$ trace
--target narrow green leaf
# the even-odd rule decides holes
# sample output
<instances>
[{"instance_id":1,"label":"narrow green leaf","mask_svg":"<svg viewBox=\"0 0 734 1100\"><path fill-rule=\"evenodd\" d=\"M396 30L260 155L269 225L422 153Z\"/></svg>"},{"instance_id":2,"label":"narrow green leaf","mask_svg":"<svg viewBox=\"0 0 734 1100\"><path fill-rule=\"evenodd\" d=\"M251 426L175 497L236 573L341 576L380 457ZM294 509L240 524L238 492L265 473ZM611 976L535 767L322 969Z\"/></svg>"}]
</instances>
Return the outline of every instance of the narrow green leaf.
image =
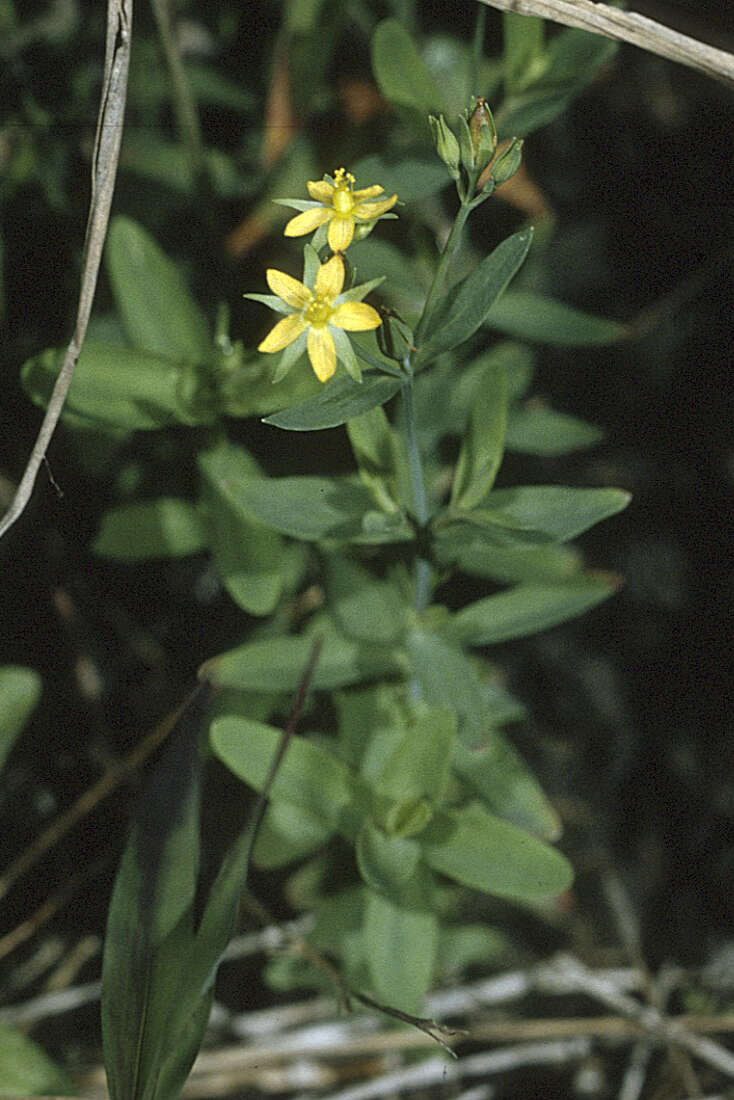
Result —
<instances>
[{"instance_id":1,"label":"narrow green leaf","mask_svg":"<svg viewBox=\"0 0 734 1100\"><path fill-rule=\"evenodd\" d=\"M503 12L503 46L504 80L506 95L513 95L527 87L543 71L544 35L544 20L508 12Z\"/></svg>"},{"instance_id":2,"label":"narrow green leaf","mask_svg":"<svg viewBox=\"0 0 734 1100\"><path fill-rule=\"evenodd\" d=\"M194 503L178 498L162 497L151 500L135 502L113 508L104 513L98 534L93 544L93 550L98 555L123 561L137 561L156 558L181 557L195 553L205 548L206 541L199 512Z\"/></svg>"},{"instance_id":3,"label":"narrow green leaf","mask_svg":"<svg viewBox=\"0 0 734 1100\"><path fill-rule=\"evenodd\" d=\"M444 705L452 709L458 717L461 739L473 745L481 738L488 721L485 693L472 661L460 648L434 633L418 628L408 636L407 650L413 671L426 701L435 705Z\"/></svg>"},{"instance_id":4,"label":"narrow green leaf","mask_svg":"<svg viewBox=\"0 0 734 1100\"><path fill-rule=\"evenodd\" d=\"M250 518L291 537L307 540L321 540L328 539L368 544L373 543L410 541L413 537L412 528L400 513L389 515L375 510L373 499L368 489L355 477L332 478L303 476L283 478L252 478L225 483L232 499Z\"/></svg>"},{"instance_id":5,"label":"narrow green leaf","mask_svg":"<svg viewBox=\"0 0 734 1100\"><path fill-rule=\"evenodd\" d=\"M442 97L439 89L422 59L411 36L402 23L391 17L378 24L372 39L372 66L376 81L383 95L389 102L418 111L422 115L437 112L442 106Z\"/></svg>"},{"instance_id":6,"label":"narrow green leaf","mask_svg":"<svg viewBox=\"0 0 734 1100\"><path fill-rule=\"evenodd\" d=\"M389 836L373 822L371 818L367 816L356 838L355 853L360 874L364 882L374 890L390 896L398 893L409 878L415 873L420 857L420 845L414 838L396 835Z\"/></svg>"},{"instance_id":7,"label":"narrow green leaf","mask_svg":"<svg viewBox=\"0 0 734 1100\"><path fill-rule=\"evenodd\" d=\"M74 1096L78 1092L64 1071L54 1063L36 1043L27 1036L11 1028L0 1025L0 1078L3 1098L26 1097L53 1094L57 1096Z\"/></svg>"},{"instance_id":8,"label":"narrow green leaf","mask_svg":"<svg viewBox=\"0 0 734 1100\"><path fill-rule=\"evenodd\" d=\"M481 533L470 529L464 524L453 524L437 533L434 545L438 560L445 564L451 563L468 574L507 584L523 582L549 582L569 580L581 570L581 558L579 552L571 547L554 545L532 546L497 546L484 539Z\"/></svg>"},{"instance_id":9,"label":"narrow green leaf","mask_svg":"<svg viewBox=\"0 0 734 1100\"><path fill-rule=\"evenodd\" d=\"M357 383L347 375L339 375L329 383L317 394L294 406L264 418L265 423L293 431L310 431L335 427L390 400L400 388L401 380L376 372L364 373L362 383Z\"/></svg>"},{"instance_id":10,"label":"narrow green leaf","mask_svg":"<svg viewBox=\"0 0 734 1100\"><path fill-rule=\"evenodd\" d=\"M531 291L511 289L494 303L486 318L487 325L513 337L553 345L575 347L605 345L624 339L628 329L622 324L597 316L585 313L573 307Z\"/></svg>"},{"instance_id":11,"label":"narrow green leaf","mask_svg":"<svg viewBox=\"0 0 734 1100\"><path fill-rule=\"evenodd\" d=\"M521 486L493 491L486 499L487 506L500 512L504 515L559 542L569 541L603 520L623 510L631 501L631 493L615 488L582 488L543 485L539 486Z\"/></svg>"},{"instance_id":12,"label":"narrow green leaf","mask_svg":"<svg viewBox=\"0 0 734 1100\"><path fill-rule=\"evenodd\" d=\"M438 920L432 904L430 885L427 881L428 876L418 876L417 884L400 904L387 895L368 889L363 928L366 955L370 976L377 999L404 1012L415 1013L420 1011L433 976L438 942Z\"/></svg>"},{"instance_id":13,"label":"narrow green leaf","mask_svg":"<svg viewBox=\"0 0 734 1100\"><path fill-rule=\"evenodd\" d=\"M473 335L486 319L494 303L502 293L525 259L532 239L532 229L527 229L513 235L505 240L470 273L460 284L449 292L441 309L439 317L429 331L428 339L419 349L416 356L416 365L422 366L442 353L456 348Z\"/></svg>"},{"instance_id":14,"label":"narrow green leaf","mask_svg":"<svg viewBox=\"0 0 734 1100\"><path fill-rule=\"evenodd\" d=\"M170 1031L171 1005L180 1004L185 992L179 988L182 958L189 952L193 930L193 908L199 861L199 807L201 772L196 721L207 692L199 694L199 707L190 709L170 736L143 800L119 869L108 914L103 965L102 1019L106 1070L111 1100L133 1097L170 1100L154 1088L164 1056L170 1051L181 1051L185 1064L179 1063L182 1084L196 1051L184 1046L180 1036ZM187 1010L194 1011L200 997L188 990Z\"/></svg>"},{"instance_id":15,"label":"narrow green leaf","mask_svg":"<svg viewBox=\"0 0 734 1100\"><path fill-rule=\"evenodd\" d=\"M333 832L332 827L302 808L283 800L277 800L269 806L257 837L254 852L254 860L261 869L276 869L303 858L324 845Z\"/></svg>"},{"instance_id":16,"label":"narrow green leaf","mask_svg":"<svg viewBox=\"0 0 734 1100\"><path fill-rule=\"evenodd\" d=\"M252 615L266 615L272 612L280 599L283 583L283 541L277 533L254 521L241 507L233 488L241 479L260 475L258 465L243 447L226 445L200 455L199 462L203 484L203 502L210 524L209 540L217 569L227 590L238 605Z\"/></svg>"},{"instance_id":17,"label":"narrow green leaf","mask_svg":"<svg viewBox=\"0 0 734 1100\"><path fill-rule=\"evenodd\" d=\"M472 746L457 741L453 759L454 770L481 795L487 809L501 817L550 841L557 840L561 833L560 820L546 798L537 780L526 763L511 743L498 730L493 730L482 741Z\"/></svg>"},{"instance_id":18,"label":"narrow green leaf","mask_svg":"<svg viewBox=\"0 0 734 1100\"><path fill-rule=\"evenodd\" d=\"M478 646L490 645L536 633L578 616L598 604L616 591L618 584L617 579L596 575L588 575L566 583L553 585L521 584L507 591L477 601L457 613L443 628L446 636L465 645Z\"/></svg>"},{"instance_id":19,"label":"narrow green leaf","mask_svg":"<svg viewBox=\"0 0 734 1100\"><path fill-rule=\"evenodd\" d=\"M21 666L8 665L0 667L0 770L3 766L13 746L40 698L42 685L40 676L35 670Z\"/></svg>"},{"instance_id":20,"label":"narrow green leaf","mask_svg":"<svg viewBox=\"0 0 734 1100\"><path fill-rule=\"evenodd\" d=\"M443 190L449 182L445 167L435 156L427 156L422 148L412 153L401 151L400 156L371 154L358 160L352 169L357 181L357 186L362 186L362 180L367 184L378 184L382 186L387 196L397 192L400 202L408 204L429 197ZM359 268L361 251L356 254L356 262ZM376 268L375 274L385 274ZM406 279L406 273L403 269L402 278Z\"/></svg>"},{"instance_id":21,"label":"narrow green leaf","mask_svg":"<svg viewBox=\"0 0 734 1100\"><path fill-rule=\"evenodd\" d=\"M181 365L168 358L117 345L86 341L79 358L69 390L64 414L67 420L83 421L90 427L136 430L152 430L176 424L192 425L212 422L215 411L206 379L197 367ZM35 404L46 407L63 360L65 349L48 349L24 364L21 374L24 389Z\"/></svg>"},{"instance_id":22,"label":"narrow green leaf","mask_svg":"<svg viewBox=\"0 0 734 1100\"><path fill-rule=\"evenodd\" d=\"M205 677L217 686L225 686L242 691L275 692L292 691L297 688L309 658L313 641L311 637L299 636L267 639L246 644L209 660L201 667L200 676ZM312 688L325 690L401 673L404 664L402 656L394 650L383 647L357 643L329 633L325 638L311 683Z\"/></svg>"},{"instance_id":23,"label":"narrow green leaf","mask_svg":"<svg viewBox=\"0 0 734 1100\"><path fill-rule=\"evenodd\" d=\"M327 575L327 588L329 595L329 605L336 624L346 637L355 640L390 646L398 645L405 634L408 610L401 591L398 586L388 581L378 580L355 562L342 555L335 555L329 559Z\"/></svg>"},{"instance_id":24,"label":"narrow green leaf","mask_svg":"<svg viewBox=\"0 0 734 1100\"><path fill-rule=\"evenodd\" d=\"M139 350L180 362L204 362L212 356L213 346L206 320L193 299L179 270L142 226L128 218L118 215L111 221L106 244L106 262L117 304L129 340Z\"/></svg>"},{"instance_id":25,"label":"narrow green leaf","mask_svg":"<svg viewBox=\"0 0 734 1100\"><path fill-rule=\"evenodd\" d=\"M573 28L562 30L551 38L546 45L543 69L537 80L523 90L506 98L496 116L497 127L501 141L514 135L523 137L539 127L547 124L560 115L574 99L578 97L595 77L600 67L611 60L618 48L618 44L600 36Z\"/></svg>"},{"instance_id":26,"label":"narrow green leaf","mask_svg":"<svg viewBox=\"0 0 734 1100\"><path fill-rule=\"evenodd\" d=\"M596 444L604 437L604 433L596 427L578 418L556 411L541 404L533 403L521 408L512 409L509 414L506 437L506 447L514 451L543 456L552 456L564 454Z\"/></svg>"},{"instance_id":27,"label":"narrow green leaf","mask_svg":"<svg viewBox=\"0 0 734 1100\"><path fill-rule=\"evenodd\" d=\"M513 900L531 902L555 895L568 888L573 878L571 866L563 855L525 831L487 812L479 804L471 804L460 810L449 811L436 816L421 838L424 859L433 869L467 886Z\"/></svg>"},{"instance_id":28,"label":"narrow green leaf","mask_svg":"<svg viewBox=\"0 0 734 1100\"><path fill-rule=\"evenodd\" d=\"M446 707L432 706L421 703L411 714L405 734L387 759L381 775L375 785L380 795L403 802L425 798L438 803L443 796L448 782L450 762L457 733L457 718L455 713Z\"/></svg>"},{"instance_id":29,"label":"narrow green leaf","mask_svg":"<svg viewBox=\"0 0 734 1100\"><path fill-rule=\"evenodd\" d=\"M451 496L451 505L466 509L470 509L479 504L492 488L502 460L507 416L508 388L507 374L501 364L490 362L486 368L475 390L475 398L470 411L468 428L463 440L455 472Z\"/></svg>"},{"instance_id":30,"label":"narrow green leaf","mask_svg":"<svg viewBox=\"0 0 734 1100\"><path fill-rule=\"evenodd\" d=\"M366 794L356 775L330 752L313 742L299 736L292 736L270 791L270 799L274 804L283 801L306 812L324 827L341 830L353 839L365 808ZM282 731L272 726L235 716L216 718L211 724L210 737L213 750L219 758L235 775L258 791L263 789L273 758L279 747Z\"/></svg>"}]
</instances>

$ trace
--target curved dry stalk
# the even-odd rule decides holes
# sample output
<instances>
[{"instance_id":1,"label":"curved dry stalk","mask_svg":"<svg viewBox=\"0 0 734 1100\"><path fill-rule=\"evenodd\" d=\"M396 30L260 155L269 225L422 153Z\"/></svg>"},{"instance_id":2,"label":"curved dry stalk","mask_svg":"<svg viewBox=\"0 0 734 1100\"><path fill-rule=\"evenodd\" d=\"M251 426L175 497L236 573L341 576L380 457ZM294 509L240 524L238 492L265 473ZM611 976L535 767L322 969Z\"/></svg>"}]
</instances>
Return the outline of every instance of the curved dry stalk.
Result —
<instances>
[{"instance_id":1,"label":"curved dry stalk","mask_svg":"<svg viewBox=\"0 0 734 1100\"><path fill-rule=\"evenodd\" d=\"M75 326L41 426L23 475L8 510L0 521L0 538L23 513L30 498L39 469L43 461L61 413L86 333L94 297L114 189L122 135L130 54L133 0L108 0L105 59L102 91L92 159L92 190L83 252L82 279Z\"/></svg>"},{"instance_id":2,"label":"curved dry stalk","mask_svg":"<svg viewBox=\"0 0 734 1100\"><path fill-rule=\"evenodd\" d=\"M734 88L734 55L701 42L637 13L621 10L595 0L479 0L484 4L503 11L542 18L634 45L665 58L692 68Z\"/></svg>"}]
</instances>

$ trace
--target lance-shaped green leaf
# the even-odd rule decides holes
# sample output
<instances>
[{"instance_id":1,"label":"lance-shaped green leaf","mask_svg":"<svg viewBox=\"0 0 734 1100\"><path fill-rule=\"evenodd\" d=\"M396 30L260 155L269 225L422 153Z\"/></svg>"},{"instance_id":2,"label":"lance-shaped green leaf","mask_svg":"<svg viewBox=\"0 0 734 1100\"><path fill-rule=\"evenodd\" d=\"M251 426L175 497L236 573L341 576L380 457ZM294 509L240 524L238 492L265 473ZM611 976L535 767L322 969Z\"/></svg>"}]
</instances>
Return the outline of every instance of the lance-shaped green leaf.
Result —
<instances>
[{"instance_id":1,"label":"lance-shaped green leaf","mask_svg":"<svg viewBox=\"0 0 734 1100\"><path fill-rule=\"evenodd\" d=\"M200 669L200 675L216 685L242 691L273 692L293 691L297 688L309 659L313 643L313 637L299 636L265 639L243 645L208 660ZM398 651L381 646L355 642L327 632L311 682L312 688L326 690L387 676L399 675L404 669L404 658Z\"/></svg>"},{"instance_id":2,"label":"lance-shaped green leaf","mask_svg":"<svg viewBox=\"0 0 734 1100\"><path fill-rule=\"evenodd\" d=\"M232 500L252 519L291 537L307 540L331 540L369 544L408 541L413 538L412 528L400 513L387 514L375 509L374 501L368 489L355 477L330 478L304 476L300 477L241 479L228 485Z\"/></svg>"},{"instance_id":3,"label":"lance-shaped green leaf","mask_svg":"<svg viewBox=\"0 0 734 1100\"><path fill-rule=\"evenodd\" d=\"M371 817L367 817L363 822L356 839L355 853L360 874L364 882L373 889L388 895L398 894L406 882L415 873L420 857L420 846L417 840L409 836L389 835L373 821Z\"/></svg>"},{"instance_id":4,"label":"lance-shaped green leaf","mask_svg":"<svg viewBox=\"0 0 734 1100\"><path fill-rule=\"evenodd\" d=\"M550 841L557 840L562 832L559 818L547 800L537 780L517 750L498 730L493 729L485 738L471 746L458 741L455 747L452 768L482 797L485 807L492 812Z\"/></svg>"},{"instance_id":5,"label":"lance-shaped green leaf","mask_svg":"<svg viewBox=\"0 0 734 1100\"><path fill-rule=\"evenodd\" d=\"M357 180L377 180L387 195L397 193L401 202L411 203L438 193L446 187L448 183L446 169L434 155L427 156L420 147L395 155L370 154L361 158L351 168ZM362 242L355 258L357 266L361 271ZM390 279L390 272L377 268L373 274L386 274ZM401 281L407 281L404 261Z\"/></svg>"},{"instance_id":6,"label":"lance-shaped green leaf","mask_svg":"<svg viewBox=\"0 0 734 1100\"><path fill-rule=\"evenodd\" d=\"M459 810L447 811L436 815L421 838L423 856L430 867L464 885L513 900L531 902L553 896L568 888L573 878L572 868L563 855L522 829L489 813L478 804L473 803Z\"/></svg>"},{"instance_id":7,"label":"lance-shaped green leaf","mask_svg":"<svg viewBox=\"0 0 734 1100\"><path fill-rule=\"evenodd\" d=\"M563 346L593 346L614 343L626 337L627 329L624 325L595 315L591 315L558 301L531 291L510 289L492 307L487 317L487 325L510 336L540 343Z\"/></svg>"},{"instance_id":8,"label":"lance-shaped green leaf","mask_svg":"<svg viewBox=\"0 0 734 1100\"><path fill-rule=\"evenodd\" d=\"M283 542L277 533L253 520L239 503L235 489L240 480L261 475L257 463L243 447L225 445L200 455L199 462L203 484L203 503L210 525L209 540L216 567L227 590L238 605L253 615L267 615L274 609L280 597L283 583Z\"/></svg>"},{"instance_id":9,"label":"lance-shaped green leaf","mask_svg":"<svg viewBox=\"0 0 734 1100\"><path fill-rule=\"evenodd\" d=\"M471 509L486 497L493 485L502 460L504 445L508 398L508 386L506 370L500 363L489 362L476 387L474 401L470 410L468 427L463 439L455 472L451 496L451 505L464 509Z\"/></svg>"},{"instance_id":10,"label":"lance-shaped green leaf","mask_svg":"<svg viewBox=\"0 0 734 1100\"><path fill-rule=\"evenodd\" d=\"M427 339L421 346L416 355L415 364L418 369L442 353L458 347L473 335L486 319L492 307L522 264L528 252L532 238L532 229L526 229L507 238L460 283L447 294L430 326Z\"/></svg>"},{"instance_id":11,"label":"lance-shaped green leaf","mask_svg":"<svg viewBox=\"0 0 734 1100\"><path fill-rule=\"evenodd\" d=\"M108 917L103 965L102 1019L106 1069L111 1100L168 1100L177 1094L158 1087L164 1061L172 1055L179 1071L170 1074L181 1087L196 1053L206 1019L196 1042L178 1032L181 1021L175 1017L183 1004L190 1018L199 1021L201 991L185 987L184 962L193 942L193 905L198 873L199 849L199 808L201 773L196 723L197 708L192 708L172 733L142 803L117 876Z\"/></svg>"},{"instance_id":12,"label":"lance-shaped green leaf","mask_svg":"<svg viewBox=\"0 0 734 1100\"><path fill-rule=\"evenodd\" d=\"M193 425L212 422L215 414L214 399L202 369L191 365L182 365L168 358L121 346L86 341L82 349L68 393L64 414L69 421L103 429L150 430L177 424ZM24 388L34 404L46 407L63 360L64 349L48 349L24 364L21 375Z\"/></svg>"},{"instance_id":13,"label":"lance-shaped green leaf","mask_svg":"<svg viewBox=\"0 0 734 1100\"><path fill-rule=\"evenodd\" d=\"M434 543L434 549L438 560L443 564L452 564L468 574L507 584L523 582L549 582L569 580L582 569L580 553L572 547L554 545L532 546L497 546L484 539L481 533L463 524L452 524L437 533Z\"/></svg>"},{"instance_id":14,"label":"lance-shaped green leaf","mask_svg":"<svg viewBox=\"0 0 734 1100\"><path fill-rule=\"evenodd\" d=\"M35 670L21 666L8 665L0 667L0 753L0 769L4 764L6 759L37 703L41 694L41 678Z\"/></svg>"},{"instance_id":15,"label":"lance-shaped green leaf","mask_svg":"<svg viewBox=\"0 0 734 1100\"><path fill-rule=\"evenodd\" d=\"M4 1097L39 1096L52 1094L56 1096L77 1096L77 1090L65 1072L48 1057L39 1045L21 1032L0 1024L0 1076Z\"/></svg>"},{"instance_id":16,"label":"lance-shaped green leaf","mask_svg":"<svg viewBox=\"0 0 734 1100\"><path fill-rule=\"evenodd\" d=\"M368 805L368 794L355 773L329 751L303 737L292 736L269 793L272 803L285 802L304 811L324 826L339 830L353 840ZM219 758L235 775L258 791L263 790L274 757L278 750L283 732L275 727L236 716L222 716L211 723L210 738L213 750Z\"/></svg>"},{"instance_id":17,"label":"lance-shaped green leaf","mask_svg":"<svg viewBox=\"0 0 734 1100\"><path fill-rule=\"evenodd\" d=\"M433 976L438 940L438 922L432 895L432 883L424 868L419 868L417 874L405 885L400 900L368 888L363 927L367 964L375 995L378 1000L405 1012L418 1013Z\"/></svg>"},{"instance_id":18,"label":"lance-shaped green leaf","mask_svg":"<svg viewBox=\"0 0 734 1100\"><path fill-rule=\"evenodd\" d=\"M374 786L380 795L406 804L424 798L437 802L443 797L448 781L450 763L457 731L457 715L446 707L432 706L421 703L415 706L404 734L387 758ZM390 829L389 821L387 828L397 833L399 828Z\"/></svg>"},{"instance_id":19,"label":"lance-shaped green leaf","mask_svg":"<svg viewBox=\"0 0 734 1100\"><path fill-rule=\"evenodd\" d=\"M372 65L374 74L381 92L389 102L418 111L423 116L442 108L442 95L418 51L413 38L399 20L390 18L378 24L372 39Z\"/></svg>"},{"instance_id":20,"label":"lance-shaped green leaf","mask_svg":"<svg viewBox=\"0 0 734 1100\"><path fill-rule=\"evenodd\" d=\"M539 402L529 402L524 406L510 409L506 435L506 446L509 450L543 456L552 456L565 454L596 444L604 437L604 433L598 428L578 418L554 410Z\"/></svg>"},{"instance_id":21,"label":"lance-shaped green leaf","mask_svg":"<svg viewBox=\"0 0 734 1100\"><path fill-rule=\"evenodd\" d=\"M253 855L258 866L267 869L279 868L309 855L327 842L334 831L330 825L301 807L281 799L269 805L258 834Z\"/></svg>"},{"instance_id":22,"label":"lance-shaped green leaf","mask_svg":"<svg viewBox=\"0 0 734 1100\"><path fill-rule=\"evenodd\" d=\"M599 68L613 57L618 47L616 43L597 35L573 28L562 30L548 41L545 51L545 63L539 79L523 90L506 98L496 116L497 127L501 140L515 135L525 136L537 128L550 122L565 110L568 105L594 78Z\"/></svg>"},{"instance_id":23,"label":"lance-shaped green leaf","mask_svg":"<svg viewBox=\"0 0 734 1100\"><path fill-rule=\"evenodd\" d=\"M205 548L206 540L200 513L193 503L179 498L161 497L151 500L135 502L110 509L103 515L99 532L93 544L93 551L101 556L124 561L137 561L149 559L187 556Z\"/></svg>"},{"instance_id":24,"label":"lance-shaped green leaf","mask_svg":"<svg viewBox=\"0 0 734 1100\"><path fill-rule=\"evenodd\" d=\"M362 383L357 383L347 375L338 375L315 395L289 408L264 418L265 423L293 431L308 431L332 428L387 402L397 393L401 385L401 380L376 372L364 373Z\"/></svg>"},{"instance_id":25,"label":"lance-shaped green leaf","mask_svg":"<svg viewBox=\"0 0 734 1100\"><path fill-rule=\"evenodd\" d=\"M405 634L408 610L401 589L390 581L379 580L352 560L342 555L335 555L329 559L327 573L327 588L329 595L329 605L336 624L346 637L356 640L391 646L398 644Z\"/></svg>"},{"instance_id":26,"label":"lance-shaped green leaf","mask_svg":"<svg viewBox=\"0 0 734 1100\"><path fill-rule=\"evenodd\" d=\"M205 318L190 294L179 269L162 251L146 230L129 218L117 216L111 222L106 244L106 262L117 304L128 339L137 349L180 362L205 362L212 354L212 341Z\"/></svg>"},{"instance_id":27,"label":"lance-shaped green leaf","mask_svg":"<svg viewBox=\"0 0 734 1100\"><path fill-rule=\"evenodd\" d=\"M434 633L418 628L408 636L407 649L413 673L427 702L450 707L458 717L461 739L473 745L481 739L489 722L489 717L485 692L470 658L456 645Z\"/></svg>"},{"instance_id":28,"label":"lance-shaped green leaf","mask_svg":"<svg viewBox=\"0 0 734 1100\"><path fill-rule=\"evenodd\" d=\"M466 645L481 646L495 644L542 631L578 616L607 598L617 590L619 583L617 577L596 575L583 576L563 584L546 585L534 584L521 584L501 593L476 601L453 616L442 628L447 637Z\"/></svg>"},{"instance_id":29,"label":"lance-shaped green leaf","mask_svg":"<svg viewBox=\"0 0 734 1100\"><path fill-rule=\"evenodd\" d=\"M597 523L623 510L632 498L628 492L614 488L583 488L543 485L539 486L522 486L492 491L486 499L486 505L524 526L540 532L557 542L565 542L576 537Z\"/></svg>"},{"instance_id":30,"label":"lance-shaped green leaf","mask_svg":"<svg viewBox=\"0 0 734 1100\"><path fill-rule=\"evenodd\" d=\"M505 92L507 96L515 95L537 79L544 69L544 31L545 25L542 19L520 15L510 12L503 12L503 67Z\"/></svg>"}]
</instances>

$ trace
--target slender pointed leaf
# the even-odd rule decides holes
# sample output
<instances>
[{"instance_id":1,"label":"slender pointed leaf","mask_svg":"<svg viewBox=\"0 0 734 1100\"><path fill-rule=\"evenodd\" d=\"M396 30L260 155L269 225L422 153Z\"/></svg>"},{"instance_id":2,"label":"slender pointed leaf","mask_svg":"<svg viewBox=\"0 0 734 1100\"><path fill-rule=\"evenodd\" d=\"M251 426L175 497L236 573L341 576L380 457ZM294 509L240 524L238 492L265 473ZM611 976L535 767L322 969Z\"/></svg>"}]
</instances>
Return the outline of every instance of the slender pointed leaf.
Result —
<instances>
[{"instance_id":1,"label":"slender pointed leaf","mask_svg":"<svg viewBox=\"0 0 734 1100\"><path fill-rule=\"evenodd\" d=\"M613 594L619 585L617 579L596 575L587 575L566 583L553 585L522 584L503 592L477 601L455 614L442 630L446 636L465 645L478 646L491 645L542 631L582 614Z\"/></svg>"},{"instance_id":2,"label":"slender pointed leaf","mask_svg":"<svg viewBox=\"0 0 734 1100\"><path fill-rule=\"evenodd\" d=\"M553 896L568 888L573 878L571 866L562 854L518 827L487 812L478 803L437 815L421 838L424 859L433 869L467 886L513 900L530 902Z\"/></svg>"},{"instance_id":3,"label":"slender pointed leaf","mask_svg":"<svg viewBox=\"0 0 734 1100\"><path fill-rule=\"evenodd\" d=\"M505 240L470 273L460 284L449 292L426 340L419 349L416 356L416 367L422 366L442 353L458 347L473 335L486 319L492 307L522 264L528 252L532 238L532 229L527 229L513 235Z\"/></svg>"},{"instance_id":4,"label":"slender pointed leaf","mask_svg":"<svg viewBox=\"0 0 734 1100\"><path fill-rule=\"evenodd\" d=\"M491 490L502 460L504 446L508 398L508 383L506 371L501 364L490 362L479 380L470 412L468 428L463 440L455 472L450 505L469 510L477 505Z\"/></svg>"},{"instance_id":5,"label":"slender pointed leaf","mask_svg":"<svg viewBox=\"0 0 734 1100\"><path fill-rule=\"evenodd\" d=\"M339 426L347 421L389 401L400 390L401 380L375 372L364 374L362 384L358 383L348 376L340 375L335 378L316 395L292 407L264 418L264 422L284 429L295 431L307 431L325 429Z\"/></svg>"}]
</instances>

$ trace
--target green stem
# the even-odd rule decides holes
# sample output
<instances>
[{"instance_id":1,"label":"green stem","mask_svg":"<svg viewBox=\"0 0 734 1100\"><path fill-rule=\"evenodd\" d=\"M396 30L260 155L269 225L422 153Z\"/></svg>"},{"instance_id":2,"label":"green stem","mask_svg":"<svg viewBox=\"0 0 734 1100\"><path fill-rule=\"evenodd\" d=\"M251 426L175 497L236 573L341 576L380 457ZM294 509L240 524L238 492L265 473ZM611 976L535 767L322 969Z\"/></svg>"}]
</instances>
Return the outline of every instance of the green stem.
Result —
<instances>
[{"instance_id":1,"label":"green stem","mask_svg":"<svg viewBox=\"0 0 734 1100\"><path fill-rule=\"evenodd\" d=\"M415 343L419 348L429 320L434 310L436 301L444 286L450 265L458 246L462 231L472 207L471 200L465 199L459 208L443 252L440 258L432 284L428 293L421 317L415 332Z\"/></svg>"},{"instance_id":2,"label":"green stem","mask_svg":"<svg viewBox=\"0 0 734 1100\"><path fill-rule=\"evenodd\" d=\"M422 533L429 521L429 507L422 461L417 436L413 388L413 373L409 358L404 359L405 371L402 388L403 415L402 420L405 432L405 440L411 480L413 503L413 515ZM415 560L415 610L421 614L428 606L430 594L431 565L419 552Z\"/></svg>"}]
</instances>

